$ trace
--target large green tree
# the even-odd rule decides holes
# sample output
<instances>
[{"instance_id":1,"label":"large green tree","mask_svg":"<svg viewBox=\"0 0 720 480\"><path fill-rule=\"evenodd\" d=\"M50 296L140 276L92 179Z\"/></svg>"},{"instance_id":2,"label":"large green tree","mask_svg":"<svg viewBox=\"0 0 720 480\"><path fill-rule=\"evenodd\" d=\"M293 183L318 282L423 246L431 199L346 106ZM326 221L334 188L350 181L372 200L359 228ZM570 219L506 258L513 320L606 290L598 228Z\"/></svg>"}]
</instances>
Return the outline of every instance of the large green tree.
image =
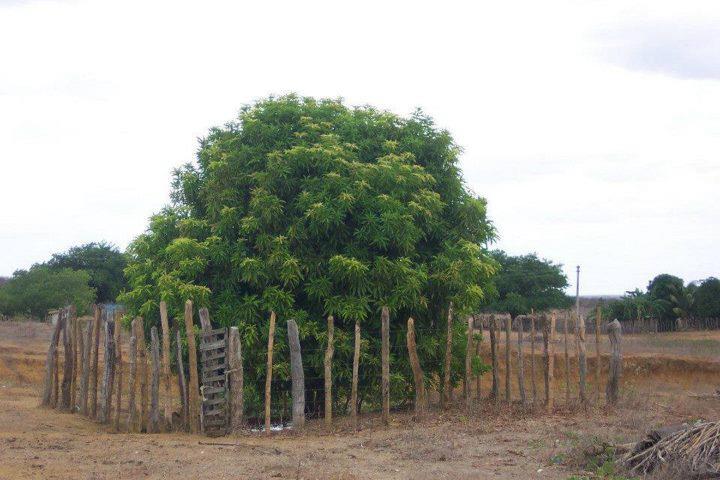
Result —
<instances>
[{"instance_id":1,"label":"large green tree","mask_svg":"<svg viewBox=\"0 0 720 480\"><path fill-rule=\"evenodd\" d=\"M697 283L697 285L693 284L691 290L694 301L692 311L694 316L701 318L720 318L720 280L714 277L710 277Z\"/></svg>"},{"instance_id":2,"label":"large green tree","mask_svg":"<svg viewBox=\"0 0 720 480\"><path fill-rule=\"evenodd\" d=\"M130 262L126 270L130 288L121 298L132 314L144 315L149 326L157 319L158 301L165 299L174 315L179 316L186 298L211 308L216 325L239 325L246 355L250 410L260 401L253 393L265 377L264 360L269 311L279 313L276 377L281 384L289 378L284 319L298 320L309 392L322 388L322 352L325 342L325 315L336 316L336 401L346 401L351 376L353 327L357 320L363 327L361 396L369 399L379 386L379 346L380 308L386 304L391 310L393 390L396 401L408 399L412 377L404 349L404 325L409 315L416 319L420 357L429 379L442 368L443 318L451 301L460 316L476 310L484 299L495 265L483 247L495 234L486 214L486 202L466 189L457 165L459 149L448 132L437 128L429 118L418 112L407 119L368 107L350 108L338 101L291 96L267 99L242 109L238 119L212 131L201 141L197 163L178 169L173 177L173 204L151 218L149 229L129 246ZM458 322L455 361L458 373L463 360L462 322Z\"/></svg>"},{"instance_id":3,"label":"large green tree","mask_svg":"<svg viewBox=\"0 0 720 480\"><path fill-rule=\"evenodd\" d=\"M530 254L519 256L511 256L502 251L492 251L492 256L500 266L499 270L493 281L494 287L493 294L489 296L485 309L493 311L509 312L513 317L522 314L529 314L531 310L540 311L552 308L565 308L571 305L572 301L567 297L564 290L568 285L566 276L562 270L562 265L554 263L549 260L539 258L536 254Z\"/></svg>"},{"instance_id":4,"label":"large green tree","mask_svg":"<svg viewBox=\"0 0 720 480\"><path fill-rule=\"evenodd\" d=\"M49 310L71 304L75 305L79 314L83 314L87 312L94 298L95 292L89 285L89 274L84 271L75 271L70 268L53 270L43 265L37 265L28 270L17 270L7 282L0 287L0 313L7 315L25 315L38 319L43 319Z\"/></svg>"},{"instance_id":5,"label":"large green tree","mask_svg":"<svg viewBox=\"0 0 720 480\"><path fill-rule=\"evenodd\" d=\"M123 271L127 263L124 255L115 245L105 242L93 242L71 248L66 252L54 254L47 264L52 270L61 270L67 268L86 271L90 276L89 284L96 292L96 303L114 302L120 292L124 289L126 285Z\"/></svg>"},{"instance_id":6,"label":"large green tree","mask_svg":"<svg viewBox=\"0 0 720 480\"><path fill-rule=\"evenodd\" d=\"M684 282L681 278L668 274L660 274L653 278L649 283L647 289L647 294L649 299L655 307L655 312L660 323L659 327L661 331L672 330L675 328L676 319L684 313L677 309L685 299L685 289Z\"/></svg>"}]
</instances>

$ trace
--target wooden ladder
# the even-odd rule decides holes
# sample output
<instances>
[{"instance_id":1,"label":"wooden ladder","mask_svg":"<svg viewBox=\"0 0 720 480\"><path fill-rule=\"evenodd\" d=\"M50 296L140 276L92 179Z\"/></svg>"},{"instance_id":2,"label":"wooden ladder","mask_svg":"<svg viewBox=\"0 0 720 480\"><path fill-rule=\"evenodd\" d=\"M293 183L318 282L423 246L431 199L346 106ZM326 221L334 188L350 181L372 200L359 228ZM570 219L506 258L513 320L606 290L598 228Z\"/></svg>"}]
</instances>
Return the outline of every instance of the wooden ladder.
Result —
<instances>
[{"instance_id":1,"label":"wooden ladder","mask_svg":"<svg viewBox=\"0 0 720 480\"><path fill-rule=\"evenodd\" d=\"M227 433L229 421L228 412L227 378L226 371L228 367L226 357L228 336L226 327L221 329L207 330L201 332L201 342L200 346L201 358L201 387L202 401L201 424L204 433L209 436L221 436Z\"/></svg>"}]
</instances>

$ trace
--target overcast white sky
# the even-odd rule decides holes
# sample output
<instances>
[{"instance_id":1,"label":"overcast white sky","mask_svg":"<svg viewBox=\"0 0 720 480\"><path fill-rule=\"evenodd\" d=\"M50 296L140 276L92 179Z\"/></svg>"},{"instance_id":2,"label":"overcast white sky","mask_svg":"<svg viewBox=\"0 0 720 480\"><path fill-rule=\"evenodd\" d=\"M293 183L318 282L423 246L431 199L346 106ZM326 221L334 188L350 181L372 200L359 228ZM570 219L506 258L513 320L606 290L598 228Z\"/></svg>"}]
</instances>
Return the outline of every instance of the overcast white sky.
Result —
<instances>
[{"instance_id":1,"label":"overcast white sky","mask_svg":"<svg viewBox=\"0 0 720 480\"><path fill-rule=\"evenodd\" d=\"M344 97L349 104L372 104L404 115L421 106L463 146L462 166L470 188L488 199L490 214L501 234L497 246L513 254L532 252L564 264L574 285L574 265L582 265L581 294L614 294L645 285L654 274L668 271L690 281L720 273L720 1L662 1L474 2L368 1L142 2L0 0L0 275L8 275L79 243L106 239L123 248L146 227L148 217L167 203L171 169L194 159L198 140L209 128L234 118L242 105L268 95L292 92L315 96Z\"/></svg>"}]
</instances>

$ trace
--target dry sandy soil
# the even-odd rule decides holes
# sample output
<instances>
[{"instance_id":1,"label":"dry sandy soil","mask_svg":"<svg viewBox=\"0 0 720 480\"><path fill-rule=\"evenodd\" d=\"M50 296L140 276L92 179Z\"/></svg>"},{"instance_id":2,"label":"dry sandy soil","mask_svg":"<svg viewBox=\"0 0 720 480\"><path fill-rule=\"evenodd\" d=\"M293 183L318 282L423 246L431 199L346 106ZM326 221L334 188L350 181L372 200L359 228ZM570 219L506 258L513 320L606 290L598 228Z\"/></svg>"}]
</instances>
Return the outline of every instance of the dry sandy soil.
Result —
<instances>
[{"instance_id":1,"label":"dry sandy soil","mask_svg":"<svg viewBox=\"0 0 720 480\"><path fill-rule=\"evenodd\" d=\"M611 411L601 403L588 411L560 406L552 416L515 405L492 406L484 398L468 416L459 407L446 414L433 411L419 424L408 413L394 412L391 428L382 428L375 416L364 416L361 430L355 433L341 418L332 431L326 431L319 421L311 421L305 433L281 432L268 437L258 433L218 439L182 434L120 434L80 416L39 408L39 392L50 329L44 325L0 321L0 479L40 478L59 479L174 478L258 479L273 478L308 479L566 479L573 474L592 475L583 471L583 446L598 442L623 443L637 439L645 430L661 425L699 419L718 419L720 401L690 397L688 393L709 393L720 383L720 332L681 333L626 337L625 378L622 406ZM558 360L556 399L563 404L565 396L562 361ZM485 394L488 381L483 379Z\"/></svg>"}]
</instances>

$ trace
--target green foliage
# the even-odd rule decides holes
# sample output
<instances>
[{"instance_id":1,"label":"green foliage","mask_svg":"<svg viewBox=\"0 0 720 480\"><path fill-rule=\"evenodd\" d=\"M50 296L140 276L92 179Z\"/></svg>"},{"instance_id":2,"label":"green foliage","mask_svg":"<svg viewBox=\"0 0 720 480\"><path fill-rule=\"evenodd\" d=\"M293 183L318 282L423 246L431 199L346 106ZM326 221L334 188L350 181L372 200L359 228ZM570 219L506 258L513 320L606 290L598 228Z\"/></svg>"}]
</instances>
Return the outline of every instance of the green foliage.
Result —
<instances>
[{"instance_id":1,"label":"green foliage","mask_svg":"<svg viewBox=\"0 0 720 480\"><path fill-rule=\"evenodd\" d=\"M126 265L126 258L114 245L104 242L94 242L71 248L66 252L53 255L51 259L47 264L52 270L60 270L68 268L75 270L85 270L90 276L89 284L96 292L95 302L99 303L114 302L117 296L126 286L123 270Z\"/></svg>"},{"instance_id":2,"label":"green foliage","mask_svg":"<svg viewBox=\"0 0 720 480\"><path fill-rule=\"evenodd\" d=\"M681 294L684 289L684 281L678 277L668 274L660 274L650 281L647 290L648 296L654 303L656 313L660 320L664 322L670 322L678 318L678 314L674 310L676 302L672 298Z\"/></svg>"},{"instance_id":3,"label":"green foliage","mask_svg":"<svg viewBox=\"0 0 720 480\"><path fill-rule=\"evenodd\" d=\"M79 315L87 312L95 296L95 292L89 285L90 275L84 271L75 271L68 268L54 270L42 265L36 265L27 271L21 270L15 272L10 280L0 287L0 313L7 315L26 315L39 319L43 319L49 310L71 304L75 305Z\"/></svg>"},{"instance_id":4,"label":"green foliage","mask_svg":"<svg viewBox=\"0 0 720 480\"><path fill-rule=\"evenodd\" d=\"M499 263L500 268L494 279L495 290L492 300L485 305L487 310L508 312L513 316L530 313L532 309L540 311L552 308L564 308L569 306L572 302L563 291L569 285L560 265L548 260L538 258L536 254L532 254L520 256L510 256L502 251L492 251L492 257Z\"/></svg>"},{"instance_id":5,"label":"green foliage","mask_svg":"<svg viewBox=\"0 0 720 480\"><path fill-rule=\"evenodd\" d=\"M694 315L699 318L720 318L720 280L714 277L710 277L699 282L699 285L692 284L688 287L694 300L693 309Z\"/></svg>"},{"instance_id":6,"label":"green foliage","mask_svg":"<svg viewBox=\"0 0 720 480\"><path fill-rule=\"evenodd\" d=\"M346 398L351 376L353 327L356 320L362 322L363 340L361 353L360 394L369 400L379 387L379 313L383 304L391 308L393 396L400 403L411 396L412 375L406 354L401 353L407 316L416 318L419 357L429 378L440 371L445 312L451 300L460 316L476 310L485 299L496 264L482 247L495 236L487 217L485 200L468 193L457 166L458 149L448 132L436 128L431 120L419 112L407 119L368 107L349 108L337 100L317 100L293 95L267 99L243 109L238 119L212 131L201 141L197 164L184 166L174 173L172 205L151 218L149 229L129 246L128 292L120 296L132 315L144 315L148 328L157 319L158 301L165 299L173 316L180 316L185 299L192 298L197 306L209 306L215 324L238 326L243 339L248 381L259 393L265 374L264 360L269 310L277 311L279 324L274 375L283 389L288 371L284 321L293 317L299 325L308 389L322 388L322 352L325 340L324 316L331 314L336 318L336 402ZM463 325L458 322L453 375L459 380L464 360Z\"/></svg>"}]
</instances>

